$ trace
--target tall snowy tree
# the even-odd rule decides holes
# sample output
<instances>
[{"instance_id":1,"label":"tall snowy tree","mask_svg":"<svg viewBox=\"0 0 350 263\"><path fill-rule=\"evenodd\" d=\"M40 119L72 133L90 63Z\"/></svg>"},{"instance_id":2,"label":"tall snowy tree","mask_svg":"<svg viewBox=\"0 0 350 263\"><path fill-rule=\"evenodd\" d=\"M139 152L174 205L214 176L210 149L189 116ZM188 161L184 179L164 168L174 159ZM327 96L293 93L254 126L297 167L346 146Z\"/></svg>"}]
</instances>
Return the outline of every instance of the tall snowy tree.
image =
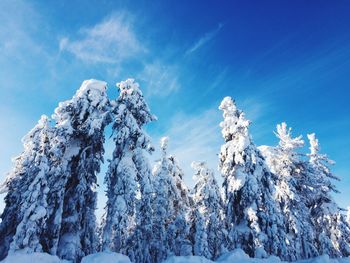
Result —
<instances>
[{"instance_id":1,"label":"tall snowy tree","mask_svg":"<svg viewBox=\"0 0 350 263\"><path fill-rule=\"evenodd\" d=\"M214 177L213 171L207 168L206 163L202 162L193 162L192 167L195 171L195 185L193 191L193 201L194 203L192 211L192 223L194 232L192 238L194 246L193 250L195 255L204 256L210 259L215 259L224 251L225 239L222 225L223 221L222 201L220 197L220 191L217 183Z\"/></svg>"},{"instance_id":2,"label":"tall snowy tree","mask_svg":"<svg viewBox=\"0 0 350 263\"><path fill-rule=\"evenodd\" d=\"M332 192L338 192L331 180L333 179L340 180L330 170L329 165L335 164L325 155L319 153L320 147L315 134L308 134L308 138L310 143L310 155L309 153L310 172L307 178L308 189L310 189L307 193L307 198L310 208L316 234L317 235L316 244L320 254L327 254L333 257L350 256L350 226L347 222L342 210L338 206L333 199L331 195Z\"/></svg>"},{"instance_id":3,"label":"tall snowy tree","mask_svg":"<svg viewBox=\"0 0 350 263\"><path fill-rule=\"evenodd\" d=\"M7 193L5 200L6 205L4 211L1 216L2 220L0 227L0 259L3 259L9 251L14 252L20 249L23 249L28 252L39 252L44 251L40 242L44 228L47 205L47 194L48 190L47 175L49 168L49 140L52 135L52 131L49 125L49 120L47 116L42 116L38 123L23 139L24 150L20 156L15 159L15 166L8 176L3 186L3 191Z\"/></svg>"},{"instance_id":4,"label":"tall snowy tree","mask_svg":"<svg viewBox=\"0 0 350 263\"><path fill-rule=\"evenodd\" d=\"M52 254L56 254L62 258L75 261L79 261L83 256L96 251L96 223L95 214L97 193L96 192L96 175L100 170L100 165L103 160L104 127L109 123L109 102L106 95L106 82L94 80L86 80L82 85L73 98L67 101L60 103L53 116L56 123L56 135L54 139L59 158L55 161L59 164L51 177L49 184L51 189L49 194L50 204L50 217L47 231L50 238L48 246Z\"/></svg>"},{"instance_id":5,"label":"tall snowy tree","mask_svg":"<svg viewBox=\"0 0 350 263\"><path fill-rule=\"evenodd\" d=\"M33 145L33 153L35 157L32 164L32 174L27 174L30 179L26 181L28 185L22 185L22 191L20 213L22 218L16 229L16 232L10 247L10 252L14 252L23 248L28 253L43 251L42 246L40 243L44 227L46 222L47 208L47 195L49 190L48 186L47 177L50 165L49 159L50 147L50 138L52 135L50 130L48 118L46 116L42 116L38 124L34 129L35 132L24 139L30 142L26 142ZM35 131L39 128L38 132Z\"/></svg>"},{"instance_id":6,"label":"tall snowy tree","mask_svg":"<svg viewBox=\"0 0 350 263\"><path fill-rule=\"evenodd\" d=\"M306 205L307 201L302 194L302 189L306 187L303 180L307 171L300 156L296 150L305 144L301 136L292 139L291 129L287 127L286 123L277 124L277 130L275 133L279 140L279 145L276 147L266 148L263 153L268 165L271 170L277 177L275 197L279 211L284 217L283 224L286 234L285 238L287 243L287 249L286 254L282 258L290 261L312 257L317 255L317 251L314 245L315 237L308 207Z\"/></svg>"},{"instance_id":7,"label":"tall snowy tree","mask_svg":"<svg viewBox=\"0 0 350 263\"><path fill-rule=\"evenodd\" d=\"M120 94L112 109L114 121L113 125L115 148L105 179L107 186L107 197L106 218L104 223L103 238L103 250L110 250L127 254L135 262L151 262L150 245L147 240L151 236L152 218L151 200L153 193L151 181L151 174L148 161L144 154L145 150L149 152L153 151L149 137L141 128L146 124L156 119L150 112L138 84L133 79L129 79L118 84Z\"/></svg>"},{"instance_id":8,"label":"tall snowy tree","mask_svg":"<svg viewBox=\"0 0 350 263\"><path fill-rule=\"evenodd\" d=\"M263 257L267 254L284 255L286 251L284 242L285 234L281 225L281 220L280 215L276 210L276 205L273 197L275 176L266 168L264 159L259 151L252 141L248 131L250 123L245 117L244 113L236 108L234 101L229 97L225 97L219 107L223 112L224 121L220 123L222 130L222 134L225 140L225 144L221 147L219 168L224 179L223 185L224 209L228 233L229 245L230 250L238 247L243 249L249 255L255 257Z\"/></svg>"}]
</instances>

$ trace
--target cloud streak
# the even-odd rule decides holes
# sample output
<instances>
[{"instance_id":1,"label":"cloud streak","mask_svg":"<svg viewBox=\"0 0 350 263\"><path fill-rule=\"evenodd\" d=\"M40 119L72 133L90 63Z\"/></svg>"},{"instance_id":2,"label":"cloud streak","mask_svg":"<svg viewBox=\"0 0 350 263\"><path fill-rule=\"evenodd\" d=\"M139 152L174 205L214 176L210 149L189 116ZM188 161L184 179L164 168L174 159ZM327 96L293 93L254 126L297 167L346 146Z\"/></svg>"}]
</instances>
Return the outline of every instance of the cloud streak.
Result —
<instances>
[{"instance_id":1,"label":"cloud streak","mask_svg":"<svg viewBox=\"0 0 350 263\"><path fill-rule=\"evenodd\" d=\"M221 142L222 144L221 134L219 124L221 120L221 112L213 107L213 109L207 110L195 115L188 115L183 113L179 113L174 116L171 121L168 129L160 137L165 136L169 136L170 140L169 145L169 153L175 156L179 162L185 174L185 181L190 186L194 185L192 179L193 171L190 165L192 161L206 161L209 167L217 172L218 158L217 154L219 153ZM154 142L158 142L160 138L155 138Z\"/></svg>"},{"instance_id":2,"label":"cloud streak","mask_svg":"<svg viewBox=\"0 0 350 263\"><path fill-rule=\"evenodd\" d=\"M124 14L115 14L92 27L79 29L80 38L73 40L67 37L62 38L59 43L60 52L66 51L72 54L81 60L87 62L104 63L117 64L126 59L134 57L140 53L145 52L146 50L137 37L133 29L131 21L128 15L123 13Z\"/></svg>"},{"instance_id":3,"label":"cloud streak","mask_svg":"<svg viewBox=\"0 0 350 263\"><path fill-rule=\"evenodd\" d=\"M202 47L207 43L213 39L219 32L222 29L223 25L224 24L220 23L215 30L208 32L196 42L193 44L191 48L190 48L186 51L186 55L188 55L196 51Z\"/></svg>"},{"instance_id":4,"label":"cloud streak","mask_svg":"<svg viewBox=\"0 0 350 263\"><path fill-rule=\"evenodd\" d=\"M178 71L177 66L173 65L169 65L162 62L158 60L152 63L146 64L141 72L138 76L139 79L147 83L147 87L150 87L146 91L148 95L166 96L173 92L177 91L180 87L177 75L178 75Z\"/></svg>"}]
</instances>

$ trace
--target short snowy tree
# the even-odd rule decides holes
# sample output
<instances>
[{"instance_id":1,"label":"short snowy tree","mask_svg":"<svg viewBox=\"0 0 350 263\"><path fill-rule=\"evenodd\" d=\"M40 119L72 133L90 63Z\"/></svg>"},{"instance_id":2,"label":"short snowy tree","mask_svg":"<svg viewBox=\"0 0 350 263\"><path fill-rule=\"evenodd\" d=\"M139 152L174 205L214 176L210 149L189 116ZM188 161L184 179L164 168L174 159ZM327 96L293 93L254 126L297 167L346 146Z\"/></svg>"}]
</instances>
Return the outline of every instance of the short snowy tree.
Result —
<instances>
[{"instance_id":1,"label":"short snowy tree","mask_svg":"<svg viewBox=\"0 0 350 263\"><path fill-rule=\"evenodd\" d=\"M49 197L51 205L49 226L47 230L50 237L49 250L63 259L78 261L84 256L95 252L97 247L95 210L97 197L96 188L96 175L100 170L100 165L103 160L104 127L109 123L109 103L106 93L106 82L94 80L86 80L71 99L59 104L52 118L56 121L56 132L54 140L56 147L56 151L60 152L58 160L59 165L50 180L49 184L52 189Z\"/></svg>"},{"instance_id":2,"label":"short snowy tree","mask_svg":"<svg viewBox=\"0 0 350 263\"><path fill-rule=\"evenodd\" d=\"M129 79L118 84L120 94L112 109L113 117L114 121L113 125L115 148L105 179L107 186L107 196L106 217L103 228L103 250L109 250L123 253L128 255L133 262L151 262L150 247L148 240L152 233L152 216L151 201L153 193L151 181L151 173L147 159L143 151L153 152L148 135L141 129L144 125L156 119L151 113L144 99L138 84L133 79Z\"/></svg>"},{"instance_id":3,"label":"short snowy tree","mask_svg":"<svg viewBox=\"0 0 350 263\"><path fill-rule=\"evenodd\" d=\"M230 250L238 247L243 249L249 255L255 257L263 257L267 254L281 255L286 252L283 244L285 236L283 229L277 224L281 221L279 213L277 213L275 201L273 197L274 187L274 177L267 168L263 157L252 141L248 131L250 122L246 119L244 113L236 108L234 101L229 97L225 97L221 103L219 108L223 111L224 120L220 124L225 143L221 148L219 168L224 179L223 186L224 211L226 220Z\"/></svg>"},{"instance_id":4,"label":"short snowy tree","mask_svg":"<svg viewBox=\"0 0 350 263\"><path fill-rule=\"evenodd\" d=\"M172 178L170 174L168 160L167 155L167 151L168 137L163 137L160 141L161 155L161 159L157 161L154 167L152 172L153 176L154 196L152 201L153 217L153 228L152 226L153 237L151 241L151 245L152 257L154 260L154 262L160 262L166 259L171 254L170 248L167 241L167 229L173 215L174 209L172 199L173 201L174 196L172 196L171 188Z\"/></svg>"},{"instance_id":5,"label":"short snowy tree","mask_svg":"<svg viewBox=\"0 0 350 263\"><path fill-rule=\"evenodd\" d=\"M192 238L194 246L193 250L195 255L204 256L210 259L216 259L224 249L223 245L225 241L222 220L223 213L222 208L222 201L220 196L220 192L216 179L215 181L213 170L208 169L205 162L193 162L192 167L195 171L194 180L195 178L195 184L192 195L194 204L192 210L192 219L193 231Z\"/></svg>"},{"instance_id":6,"label":"short snowy tree","mask_svg":"<svg viewBox=\"0 0 350 263\"><path fill-rule=\"evenodd\" d=\"M331 193L334 192L338 192L331 180L334 179L339 180L330 170L329 165L335 164L325 155L319 153L320 147L315 134L308 134L308 138L310 143L310 152L309 156L310 172L307 181L310 190L308 192L307 198L311 211L311 215L317 237L316 244L320 254L329 254L331 257L350 256L350 226L346 221L346 219L341 210L332 198Z\"/></svg>"},{"instance_id":7,"label":"short snowy tree","mask_svg":"<svg viewBox=\"0 0 350 263\"><path fill-rule=\"evenodd\" d=\"M173 220L168 226L167 237L169 244L170 249L175 255L180 256L185 256L192 255L192 245L190 239L189 226L190 206L192 205L192 201L189 195L189 191L186 185L183 180L184 174L177 161L174 156L170 155L168 158L169 162L169 167L170 173L172 177L172 181L171 186L172 196L176 196L176 199L171 199L172 205L174 209Z\"/></svg>"},{"instance_id":8,"label":"short snowy tree","mask_svg":"<svg viewBox=\"0 0 350 263\"><path fill-rule=\"evenodd\" d=\"M43 252L42 244L40 243L45 223L45 219L47 212L47 191L48 193L47 175L49 168L49 140L52 135L52 131L49 125L49 120L47 116L42 116L38 123L23 139L24 150L21 155L15 159L15 166L8 176L3 186L3 191L7 193L5 200L6 205L3 214L1 215L2 221L0 227L0 259L4 258L8 252L12 253L22 249L28 252Z\"/></svg>"},{"instance_id":9,"label":"short snowy tree","mask_svg":"<svg viewBox=\"0 0 350 263\"><path fill-rule=\"evenodd\" d=\"M262 152L271 171L277 176L275 198L277 202L277 207L283 216L283 224L286 234L285 239L287 243L287 249L286 254L281 257L286 260L292 261L312 257L317 255L317 251L314 245L315 237L308 207L306 205L306 201L301 191L305 187L303 179L307 171L303 165L303 162L296 149L303 147L304 143L301 136L292 139L291 128L287 128L286 122L277 125L276 135L279 140L279 145L274 148L268 148Z\"/></svg>"},{"instance_id":10,"label":"short snowy tree","mask_svg":"<svg viewBox=\"0 0 350 263\"><path fill-rule=\"evenodd\" d=\"M170 255L192 255L192 248L189 235L189 226L188 222L190 202L189 192L183 180L183 173L178 164L174 156L168 155L167 151L168 141L168 137L163 137L161 140L161 148L162 154L161 159L157 161L153 169L155 195L153 203L154 216L153 227L155 235L152 251L156 254L156 262L160 262Z\"/></svg>"}]
</instances>

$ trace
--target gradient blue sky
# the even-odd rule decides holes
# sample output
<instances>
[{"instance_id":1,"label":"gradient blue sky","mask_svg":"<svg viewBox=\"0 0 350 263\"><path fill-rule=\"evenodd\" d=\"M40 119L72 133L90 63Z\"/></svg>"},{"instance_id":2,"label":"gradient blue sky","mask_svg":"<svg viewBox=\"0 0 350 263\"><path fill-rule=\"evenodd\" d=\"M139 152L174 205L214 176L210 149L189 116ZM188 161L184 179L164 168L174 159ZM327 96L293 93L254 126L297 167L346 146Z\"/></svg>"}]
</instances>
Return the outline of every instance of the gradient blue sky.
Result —
<instances>
[{"instance_id":1,"label":"gradient blue sky","mask_svg":"<svg viewBox=\"0 0 350 263\"><path fill-rule=\"evenodd\" d=\"M285 121L292 127L295 135L315 132L320 140L322 151L337 162L333 170L343 181L336 184L342 193L334 196L342 207L350 206L350 104L350 1L110 1L38 1L0 0L0 179L4 180L5 174L11 167L11 158L22 151L21 138L35 125L41 114L51 115L58 102L71 98L84 79L94 78L108 81L111 98L117 96L115 82L131 77L139 81L152 111L160 118L156 123L150 124L147 129L157 146L160 136L170 135L170 151L177 156L186 174L186 181L191 185L192 173L189 163L193 160L207 160L211 168L216 170L218 153L222 142L219 126L221 114L217 108L223 96L232 96L253 122L251 132L256 145L274 145L278 143L273 133L276 124ZM99 193L99 208L105 200L102 187ZM113 146L109 140L106 145L108 158ZM102 185L102 174L98 178ZM156 152L152 159L158 158Z\"/></svg>"}]
</instances>

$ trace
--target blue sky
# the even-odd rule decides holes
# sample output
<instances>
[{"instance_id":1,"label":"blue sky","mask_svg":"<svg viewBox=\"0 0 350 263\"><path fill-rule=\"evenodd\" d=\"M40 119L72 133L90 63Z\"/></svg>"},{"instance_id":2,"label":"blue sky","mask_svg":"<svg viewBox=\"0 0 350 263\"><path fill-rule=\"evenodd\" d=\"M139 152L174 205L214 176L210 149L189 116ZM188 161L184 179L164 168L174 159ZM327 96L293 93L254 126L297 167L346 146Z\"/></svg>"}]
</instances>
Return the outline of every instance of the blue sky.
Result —
<instances>
[{"instance_id":1,"label":"blue sky","mask_svg":"<svg viewBox=\"0 0 350 263\"><path fill-rule=\"evenodd\" d=\"M22 151L21 138L35 125L41 114L51 115L58 102L71 98L84 79L96 78L108 81L110 97L117 96L114 83L132 76L140 83L151 109L159 120L146 127L156 146L161 135L170 136L170 152L176 155L186 173L186 181L191 184L192 173L189 165L192 160L207 160L211 168L216 169L219 149L222 142L219 126L222 114L217 108L223 96L232 96L252 121L251 132L256 145L274 145L278 143L273 133L276 124L285 121L292 127L295 135L315 132L321 143L322 151L336 161L333 172L343 179L337 186L342 193L334 196L342 207L350 206L350 103L350 2L346 1L102 1L36 1L0 0L0 180L4 179L6 173L11 167L11 158ZM105 202L101 188L99 198L99 207ZM113 147L109 140L106 145L108 157Z\"/></svg>"}]
</instances>

